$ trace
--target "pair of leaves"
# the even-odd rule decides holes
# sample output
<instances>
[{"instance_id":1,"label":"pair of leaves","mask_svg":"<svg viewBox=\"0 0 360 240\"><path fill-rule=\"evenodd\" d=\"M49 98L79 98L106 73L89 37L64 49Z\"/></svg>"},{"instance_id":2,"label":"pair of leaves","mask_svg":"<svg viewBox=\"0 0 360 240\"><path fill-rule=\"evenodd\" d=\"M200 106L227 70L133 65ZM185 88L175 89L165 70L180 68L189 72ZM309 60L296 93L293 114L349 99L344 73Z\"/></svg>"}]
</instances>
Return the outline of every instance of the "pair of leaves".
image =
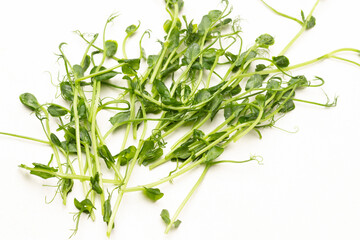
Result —
<instances>
[{"instance_id":1,"label":"pair of leaves","mask_svg":"<svg viewBox=\"0 0 360 240\"><path fill-rule=\"evenodd\" d=\"M104 193L103 192L102 188L101 188L99 183L100 177L98 172L95 172L97 173L93 176L95 177L90 177L90 181L92 189L93 190L97 193L100 194Z\"/></svg>"},{"instance_id":2,"label":"pair of leaves","mask_svg":"<svg viewBox=\"0 0 360 240\"><path fill-rule=\"evenodd\" d=\"M118 155L118 161L120 161L120 165L123 166L125 165L134 158L136 151L136 147L134 146L129 146L129 147L121 151Z\"/></svg>"},{"instance_id":3,"label":"pair of leaves","mask_svg":"<svg viewBox=\"0 0 360 240\"><path fill-rule=\"evenodd\" d=\"M165 224L168 224L166 225L170 224L171 220L170 215L167 209L164 209L162 210L160 215ZM175 228L179 227L179 226L181 223L182 222L178 219L174 222L174 226Z\"/></svg>"},{"instance_id":4,"label":"pair of leaves","mask_svg":"<svg viewBox=\"0 0 360 240\"><path fill-rule=\"evenodd\" d=\"M98 147L98 152L101 158L103 158L108 169L110 169L111 165L111 163L115 163L115 160L113 156L110 151L106 145L102 145Z\"/></svg>"},{"instance_id":5,"label":"pair of leaves","mask_svg":"<svg viewBox=\"0 0 360 240\"><path fill-rule=\"evenodd\" d=\"M78 201L75 197L74 199L74 204L76 208L81 212L79 213L83 213L90 214L94 208L95 209L96 209L92 203L91 200L87 199L87 198L81 201L82 202Z\"/></svg>"},{"instance_id":6,"label":"pair of leaves","mask_svg":"<svg viewBox=\"0 0 360 240\"><path fill-rule=\"evenodd\" d=\"M136 74L136 70L139 70L140 66L140 59L138 58L134 59L121 59L117 61L120 63L125 63L122 67L122 71L123 73L131 76Z\"/></svg>"},{"instance_id":7,"label":"pair of leaves","mask_svg":"<svg viewBox=\"0 0 360 240\"><path fill-rule=\"evenodd\" d=\"M155 147L155 142L152 140L145 140L141 150L139 154L139 163L144 164L142 165L146 166L160 158L163 154L163 149L159 147Z\"/></svg>"},{"instance_id":8,"label":"pair of leaves","mask_svg":"<svg viewBox=\"0 0 360 240\"><path fill-rule=\"evenodd\" d=\"M40 177L44 179L48 179L49 178L55 177L55 174L58 170L54 168L47 165L42 164L38 163L32 163L34 167L32 168L30 168L30 174ZM26 169L28 169L28 167L22 164L19 167ZM42 172L41 170L45 170L47 172ZM40 171L37 171L38 170Z\"/></svg>"}]
</instances>

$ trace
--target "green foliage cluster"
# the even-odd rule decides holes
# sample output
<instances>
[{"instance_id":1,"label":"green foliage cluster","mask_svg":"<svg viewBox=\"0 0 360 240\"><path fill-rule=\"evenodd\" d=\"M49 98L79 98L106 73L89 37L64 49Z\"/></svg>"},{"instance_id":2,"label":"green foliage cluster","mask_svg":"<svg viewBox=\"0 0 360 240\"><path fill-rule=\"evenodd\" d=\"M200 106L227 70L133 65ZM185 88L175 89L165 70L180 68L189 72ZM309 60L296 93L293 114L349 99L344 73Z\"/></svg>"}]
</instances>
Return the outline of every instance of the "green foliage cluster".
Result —
<instances>
[{"instance_id":1,"label":"green foliage cluster","mask_svg":"<svg viewBox=\"0 0 360 240\"><path fill-rule=\"evenodd\" d=\"M20 94L20 101L41 121L47 141L8 133L3 134L48 144L54 150L49 164L33 163L33 167L19 165L31 174L44 179L57 178L64 205L76 180L82 184L85 198L81 201L74 198L74 204L78 212L74 217L77 230L81 214L86 214L94 218L95 200L99 197L104 221L108 226L107 234L110 235L122 197L127 192L142 191L144 196L154 202L166 197L157 186L184 174L197 167L204 167L203 173L172 217L166 209L162 210L161 217L167 226L166 233L172 227L178 227L181 222L177 217L210 168L218 163L238 163L262 160L256 156L244 161L219 160L226 147L254 130L260 137L262 128L274 126L278 118L295 109L295 102L304 102L329 107L337 102L323 104L296 98L296 92L308 88L321 86L325 81L317 76L313 81L302 75L294 77L289 71L329 58L337 58L336 53L347 51L359 53L357 49L339 49L310 61L291 66L285 52L303 32L315 27L315 18L311 15L318 1L307 18L301 10L302 21L281 13L264 3L278 15L297 21L301 26L301 31L285 48L281 54L272 56L269 50L276 40L267 33L260 35L248 49L243 49L241 34L237 21L230 17L231 10L227 1L223 1L226 6L221 10L213 10L204 15L199 23L179 15L183 5L183 0L167 0L166 9L170 17L164 24L165 35L159 53L146 56L141 43L147 31L142 34L139 44L139 57L128 58L126 52L126 42L137 33L141 24L128 26L125 31L126 35L121 46L114 40L105 39L106 26L117 17L112 15L106 22L101 46L96 45L99 33L89 37L77 32L87 45L82 59L72 66L63 49L64 43L59 46L59 57L64 63L65 75L59 85L63 106L59 103L40 103L32 93ZM135 166L148 166L151 170L164 163L176 164L176 168L167 176L157 181L136 187L128 187L128 183ZM96 116L104 110L114 114L108 119L112 127L105 133L101 133ZM115 153L107 145L112 135L121 133L123 139ZM166 147L167 137L175 132L181 132L181 136L171 148ZM111 88L118 91L118 97L112 98L103 95L103 88ZM127 146L130 135L139 140L137 146ZM156 121L157 125L149 131L147 121ZM50 130L50 121L55 121L59 128ZM113 173L113 178L105 178L104 171ZM212 121L212 129L202 127ZM216 124L214 118L223 120Z\"/></svg>"}]
</instances>

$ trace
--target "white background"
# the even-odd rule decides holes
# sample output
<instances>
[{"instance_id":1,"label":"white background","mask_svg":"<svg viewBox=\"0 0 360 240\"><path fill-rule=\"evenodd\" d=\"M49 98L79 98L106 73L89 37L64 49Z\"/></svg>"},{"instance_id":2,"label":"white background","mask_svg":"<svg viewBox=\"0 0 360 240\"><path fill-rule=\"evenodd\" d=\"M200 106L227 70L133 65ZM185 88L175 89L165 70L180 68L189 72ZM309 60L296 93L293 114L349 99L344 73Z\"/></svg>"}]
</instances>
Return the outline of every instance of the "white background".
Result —
<instances>
[{"instance_id":1,"label":"white background","mask_svg":"<svg viewBox=\"0 0 360 240\"><path fill-rule=\"evenodd\" d=\"M308 77L319 76L325 79L326 83L322 88L330 97L339 96L338 107L329 109L298 103L295 110L278 122L277 126L289 130L300 129L297 133L291 134L274 128L263 130L263 139L259 140L255 134L250 134L228 148L223 158L239 160L246 159L251 154L261 155L264 159L264 166L253 163L238 165L222 165L211 168L204 181L179 216L182 222L179 228L165 236L163 232L165 227L159 216L161 209L167 208L172 214L200 175L201 169L175 180L174 185L166 184L160 187L165 194L164 198L153 204L138 193L127 194L122 202L111 239L167 239L171 240L194 239L298 240L302 239L351 240L360 239L360 160L359 154L360 116L357 91L360 87L360 68L334 60L327 60L296 72ZM0 99L0 131L16 133L40 138L44 138L39 122L19 103L18 96L25 91L36 95L40 102L53 102L56 92L50 81L50 72L55 83L59 69L55 53L60 42L67 42L66 51L73 61L79 61L83 50L81 42L71 31L79 29L84 32L101 32L106 18L112 13L117 12L121 15L109 29L108 37L121 42L126 26L142 21L140 32L148 28L152 30L152 38L146 41L150 44L163 37L162 24L167 18L162 0L102 1L40 1L20 1L14 0L1 5L0 13L0 68L1 76ZM82 196L79 184L75 187L67 206L62 205L59 196L50 204L45 204L45 195L49 200L54 192L54 188L41 187L47 182L32 176L17 167L20 163L47 162L51 152L46 146L16 139L0 136L1 161L0 239L19 239L48 240L67 239L74 224L70 212L74 211L71 199ZM317 57L332 50L343 47L360 48L359 17L360 4L354 0L323 0L314 14L317 19L317 26L303 35L290 50L287 55L293 64ZM232 16L240 16L245 47L249 47L257 36L267 32L275 37L276 43L270 50L275 56L299 30L299 25L275 15L258 1L230 1L234 8ZM99 214L95 223L82 217L79 232L73 239L105 239L106 227ZM210 10L221 7L218 0L186 1L183 13L197 21ZM298 17L302 8L307 14L315 0L298 1L268 0L269 4L279 10ZM300 97L326 102L323 92L318 89L307 89ZM146 168L136 169L133 176L137 183L145 183ZM161 169L153 174L162 178L166 171ZM149 50L148 54L155 54L158 48L157 44L153 51ZM355 61L360 62L360 58L355 56Z\"/></svg>"}]
</instances>

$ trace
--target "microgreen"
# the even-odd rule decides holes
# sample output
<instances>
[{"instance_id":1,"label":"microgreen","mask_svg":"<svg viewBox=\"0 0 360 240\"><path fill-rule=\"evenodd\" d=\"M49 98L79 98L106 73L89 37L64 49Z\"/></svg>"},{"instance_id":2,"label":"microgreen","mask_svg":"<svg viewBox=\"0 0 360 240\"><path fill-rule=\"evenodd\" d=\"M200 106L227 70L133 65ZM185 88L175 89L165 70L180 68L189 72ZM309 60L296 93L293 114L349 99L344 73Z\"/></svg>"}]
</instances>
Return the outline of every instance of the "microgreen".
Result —
<instances>
[{"instance_id":1,"label":"microgreen","mask_svg":"<svg viewBox=\"0 0 360 240\"><path fill-rule=\"evenodd\" d=\"M134 39L141 29L139 24L126 27L121 51L118 51L118 41L106 39L106 28L117 16L112 14L106 21L101 42L97 39L100 34L92 34L90 40L83 34L76 32L87 44L81 59L71 59L72 65L63 48L64 42L59 45L59 57L64 63L64 76L58 87L62 100L57 103L40 104L33 94L27 93L20 94L20 102L38 118L45 134L45 140L9 133L0 132L0 134L29 140L48 145L54 151L49 164L33 163L33 168L23 164L19 166L31 174L44 179L58 178L58 188L64 204L77 181L83 186L84 200L80 201L74 198L74 206L78 211L74 216L76 234L82 212L94 219L95 206L99 197L103 220L107 225L107 236L112 232L118 209L126 192L139 191L154 203L165 195L156 187L196 168L203 168L203 172L171 218L168 210L162 209L160 216L167 226L165 232L180 225L179 215L212 166L224 163L242 163L254 161L260 162L260 157L252 157L248 160L222 160L222 154L228 145L253 131L261 137L262 128L274 127L278 118L295 109L297 102L329 107L336 106L336 100L320 103L295 97L298 91L322 86L326 81L318 76L311 81L304 75L292 75L291 70L302 68L325 59L333 58L360 66L357 62L337 56L338 53L347 52L359 54L360 50L351 48L342 48L299 64L291 65L286 53L303 32L314 27L317 21L312 15L319 0L315 4L307 16L301 10L301 20L276 10L261 0L269 9L278 15L297 22L301 27L299 33L275 56L270 49L275 43L274 37L265 32L255 39L248 48L244 49L238 20L232 19L228 1L224 1L225 7L221 10L215 9L202 16L200 21L189 20L181 12L184 2L180 0L166 0L164 5L170 17L163 23L164 38L158 41L161 47L160 51L146 55L141 42L146 33L150 36L148 29L143 33L139 42L140 56L128 58L126 52L126 42ZM133 171L144 166L153 169L165 163L176 164L167 176L156 181L133 187L128 186ZM168 147L167 142L170 135L179 136L175 143ZM110 116L108 123L103 123L98 115ZM128 139L132 134L137 143L129 146ZM156 121L157 125L149 130L148 121ZM104 88L114 90L116 96L108 95ZM115 143L118 149L110 151L110 143ZM120 134L122 142L117 144L115 136ZM51 123L58 125L55 132ZM235 52L231 47L240 46ZM112 194L116 195L112 205ZM106 200L105 192L109 193Z\"/></svg>"}]
</instances>

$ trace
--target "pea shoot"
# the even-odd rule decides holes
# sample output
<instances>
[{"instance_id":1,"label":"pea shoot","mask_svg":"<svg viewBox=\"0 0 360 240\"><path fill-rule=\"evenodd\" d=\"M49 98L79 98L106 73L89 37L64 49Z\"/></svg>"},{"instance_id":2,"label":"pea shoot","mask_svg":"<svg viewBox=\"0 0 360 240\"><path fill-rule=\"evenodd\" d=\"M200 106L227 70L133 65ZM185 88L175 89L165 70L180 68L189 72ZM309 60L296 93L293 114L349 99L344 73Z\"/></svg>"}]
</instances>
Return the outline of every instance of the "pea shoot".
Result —
<instances>
[{"instance_id":1,"label":"pea shoot","mask_svg":"<svg viewBox=\"0 0 360 240\"><path fill-rule=\"evenodd\" d=\"M129 25L125 30L125 37L121 43L107 37L107 26L116 20L117 15L111 15L106 21L102 34L85 35L79 31L76 32L86 45L81 59L68 59L64 42L59 45L58 55L64 66L64 75L57 86L62 100L57 103L42 103L31 93L22 93L18 100L39 120L45 135L42 139L4 132L0 134L49 145L53 152L48 163L33 162L31 166L24 164L18 166L33 175L49 181L56 178L59 192L64 204L72 203L77 211L74 215L75 226L72 236L78 231L81 215L86 215L95 221L95 209L101 211L103 221L107 226L107 236L115 229L115 222L123 197L130 192L140 192L152 202L160 204L166 193L160 186L196 168L203 168L201 174L179 206L172 214L164 208L159 214L166 226L165 232L181 227L180 214L211 168L217 164L256 162L261 164L262 156L251 156L243 161L222 159L222 155L228 145L239 140L250 132L256 132L260 138L262 129L274 127L279 118L294 110L298 102L327 107L335 107L337 99L323 103L297 98L297 92L322 86L326 82L320 77L311 77L303 75L292 75L291 70L305 67L317 62L332 58L360 66L360 63L338 56L339 53L347 52L359 54L360 50L352 48L341 48L301 63L292 65L292 60L286 56L287 51L304 32L316 27L316 18L312 15L320 0L316 0L308 16L301 10L299 19L280 12L261 0L275 14L298 23L301 31L276 55L271 53L271 48L276 42L272 34L264 33L253 40L252 45L245 50L238 22L231 17L232 9L228 1L223 0L223 9L210 11L197 23L180 14L185 1L179 0L166 0L164 6L169 16L163 26L165 36L159 41L161 48L158 52L147 55L150 50L142 48L142 42L150 31L140 32L141 23ZM170 173L157 181L129 187L129 182L137 168L146 166L151 171L164 164L172 166ZM139 56L130 58L127 54L127 42L136 40L138 36ZM98 116L103 113L111 114L108 120L109 127L104 133ZM81 201L71 195L75 183L81 185L84 196ZM122 139L117 148L110 148L110 142L119 134ZM181 135L171 147L168 143L168 138L177 133ZM105 89L111 89L116 95L106 95ZM136 144L129 144L131 135ZM58 128L52 128L50 123L55 123ZM149 122L156 122L151 129ZM221 119L220 124L213 119ZM67 201L70 196L74 201Z\"/></svg>"}]
</instances>

